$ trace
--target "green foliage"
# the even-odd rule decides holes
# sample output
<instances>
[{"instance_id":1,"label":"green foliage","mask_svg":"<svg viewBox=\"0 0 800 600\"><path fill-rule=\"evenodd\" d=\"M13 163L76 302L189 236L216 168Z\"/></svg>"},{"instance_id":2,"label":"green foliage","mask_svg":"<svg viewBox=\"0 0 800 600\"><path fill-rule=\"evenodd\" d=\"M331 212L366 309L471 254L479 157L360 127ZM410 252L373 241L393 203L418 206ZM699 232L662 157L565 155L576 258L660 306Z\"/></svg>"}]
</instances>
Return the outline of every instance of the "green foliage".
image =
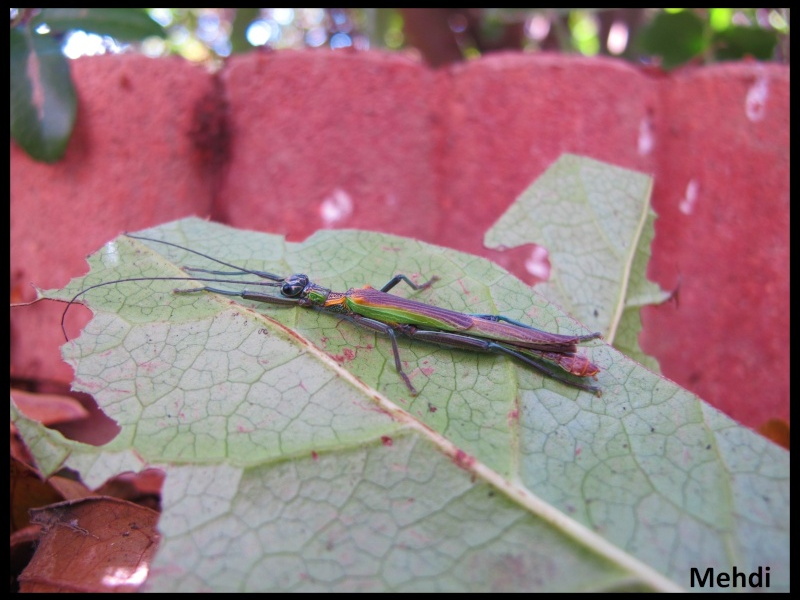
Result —
<instances>
[{"instance_id":1,"label":"green foliage","mask_svg":"<svg viewBox=\"0 0 800 600\"><path fill-rule=\"evenodd\" d=\"M125 8L97 8L67 9L44 9L33 17L30 21L30 27L35 29L43 25L47 26L52 34L61 34L73 30L81 30L115 38L122 41L138 41L150 36L165 37L165 32L162 27L150 18L143 9Z\"/></svg>"},{"instance_id":2,"label":"green foliage","mask_svg":"<svg viewBox=\"0 0 800 600\"><path fill-rule=\"evenodd\" d=\"M696 15L689 11L683 11L676 13L659 13L650 24L640 31L638 41L641 48L646 53L661 57L661 63L663 67L669 69L686 62L705 52L709 42L704 33L705 29L703 21Z\"/></svg>"},{"instance_id":3,"label":"green foliage","mask_svg":"<svg viewBox=\"0 0 800 600\"><path fill-rule=\"evenodd\" d=\"M763 60L769 60L773 55L778 42L777 32L756 26L744 26L729 24L722 27L711 18L688 10L677 12L661 12L639 32L636 44L641 51L659 58L664 69L671 69L696 59L701 59L707 62L717 60L734 60L750 56Z\"/></svg>"},{"instance_id":4,"label":"green foliage","mask_svg":"<svg viewBox=\"0 0 800 600\"><path fill-rule=\"evenodd\" d=\"M18 28L10 30L10 128L12 138L34 159L51 163L62 157L74 125L76 112L76 95L70 76L67 61L61 52L59 43L51 37L39 35L27 28Z\"/></svg>"},{"instance_id":5,"label":"green foliage","mask_svg":"<svg viewBox=\"0 0 800 600\"><path fill-rule=\"evenodd\" d=\"M776 32L757 27L732 26L722 31L714 34L712 42L715 48L716 58L720 60L735 60L750 56L760 60L768 60L772 57L778 41L778 36Z\"/></svg>"},{"instance_id":6,"label":"green foliage","mask_svg":"<svg viewBox=\"0 0 800 600\"><path fill-rule=\"evenodd\" d=\"M70 30L78 29L127 41L140 40L149 36L165 36L164 30L140 9L43 9L37 12L32 9L20 9L10 31L10 126L12 138L34 159L51 163L60 159L64 153L75 122L76 110L76 93L71 79L67 60L61 51L61 38Z\"/></svg>"}]
</instances>

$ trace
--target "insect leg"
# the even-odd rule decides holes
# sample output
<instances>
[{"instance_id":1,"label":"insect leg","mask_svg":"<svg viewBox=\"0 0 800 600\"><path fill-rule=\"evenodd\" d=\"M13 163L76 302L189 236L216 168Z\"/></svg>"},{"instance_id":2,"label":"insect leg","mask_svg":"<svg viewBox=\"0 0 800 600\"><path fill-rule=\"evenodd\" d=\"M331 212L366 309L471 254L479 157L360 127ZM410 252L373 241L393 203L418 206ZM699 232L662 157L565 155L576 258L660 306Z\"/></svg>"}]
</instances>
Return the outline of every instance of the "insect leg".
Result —
<instances>
[{"instance_id":1,"label":"insect leg","mask_svg":"<svg viewBox=\"0 0 800 600\"><path fill-rule=\"evenodd\" d=\"M397 325L396 329L410 338L453 348L481 351L512 356L550 377L568 385L590 392L599 393L601 389L595 386L583 383L567 376L562 368L551 366L545 362L545 356L541 362L532 356L502 344L485 339L446 332L420 330L412 326L404 325Z\"/></svg>"},{"instance_id":2,"label":"insect leg","mask_svg":"<svg viewBox=\"0 0 800 600\"><path fill-rule=\"evenodd\" d=\"M602 395L599 387L589 384L585 384L568 377L564 372L563 368L557 368L551 367L545 362L541 362L526 354L515 350L500 344L492 343L489 351L503 353L514 357L554 379L570 386L575 387L598 395Z\"/></svg>"},{"instance_id":3,"label":"insect leg","mask_svg":"<svg viewBox=\"0 0 800 600\"><path fill-rule=\"evenodd\" d=\"M383 292L387 292L393 288L402 281L409 285L413 289L416 291L426 289L439 279L437 276L433 276L430 280L422 284L416 284L405 275L401 274L397 274L379 290Z\"/></svg>"},{"instance_id":4,"label":"insect leg","mask_svg":"<svg viewBox=\"0 0 800 600\"><path fill-rule=\"evenodd\" d=\"M396 370L403 380L412 395L414 396L418 395L418 391L414 387L402 367L397 344L395 332L393 327L385 323L355 314L340 314L340 316L354 323L377 332L385 334L390 338Z\"/></svg>"}]
</instances>

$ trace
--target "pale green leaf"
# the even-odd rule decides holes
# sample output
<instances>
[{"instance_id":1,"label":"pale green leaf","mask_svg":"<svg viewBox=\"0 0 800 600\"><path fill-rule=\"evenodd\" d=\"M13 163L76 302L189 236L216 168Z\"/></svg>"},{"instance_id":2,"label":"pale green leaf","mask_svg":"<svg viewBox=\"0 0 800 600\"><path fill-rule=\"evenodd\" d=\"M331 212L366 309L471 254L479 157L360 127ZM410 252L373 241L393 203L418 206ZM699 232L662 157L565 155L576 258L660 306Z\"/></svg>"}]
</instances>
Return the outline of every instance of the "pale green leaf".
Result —
<instances>
[{"instance_id":1,"label":"pale green leaf","mask_svg":"<svg viewBox=\"0 0 800 600\"><path fill-rule=\"evenodd\" d=\"M627 355L658 371L657 361L641 352L637 340L641 327L639 311L642 306L661 302L669 296L646 277L656 215L650 206L652 179L646 175L583 157L565 154L526 190L485 235L485 244L491 248L508 248L531 243L539 244L548 250L552 268L550 280L536 287L538 291L594 330L603 332L606 340Z\"/></svg>"},{"instance_id":2,"label":"pale green leaf","mask_svg":"<svg viewBox=\"0 0 800 600\"><path fill-rule=\"evenodd\" d=\"M276 591L613 591L688 587L690 567L749 570L771 565L771 589L788 589L788 454L599 341L582 349L600 366L601 399L547 378L503 357L450 350L401 340L399 352L420 396L412 398L395 372L389 340L326 313L254 303L211 294L174 295L175 282L138 282L98 287L82 297L97 315L81 335L64 346L64 356L76 369L76 388L90 393L122 429L117 438L99 449L59 440L58 434L35 433L35 454L41 465L69 465L94 486L137 458L144 466L160 466L166 473L159 528L164 536L148 584L154 590ZM188 218L145 232L247 267L281 273L306 272L319 283L340 291L370 283L378 287L399 271L422 281L434 273L442 278L434 287L408 296L466 312L501 313L555 332L587 331L500 268L480 258L394 236L360 232L320 232L302 244ZM68 299L87 286L126 277L182 276L181 266L212 267L205 260L165 246L119 237L90 258L92 273L45 297Z\"/></svg>"}]
</instances>

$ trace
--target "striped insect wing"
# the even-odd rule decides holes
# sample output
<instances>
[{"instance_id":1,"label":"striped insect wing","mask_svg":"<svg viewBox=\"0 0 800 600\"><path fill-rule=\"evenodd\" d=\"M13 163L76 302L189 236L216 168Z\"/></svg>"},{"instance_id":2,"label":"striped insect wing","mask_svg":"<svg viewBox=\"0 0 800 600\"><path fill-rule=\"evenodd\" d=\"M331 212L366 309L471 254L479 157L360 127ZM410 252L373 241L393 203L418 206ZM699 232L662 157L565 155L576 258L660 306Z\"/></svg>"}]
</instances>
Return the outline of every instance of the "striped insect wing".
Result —
<instances>
[{"instance_id":1,"label":"striped insect wing","mask_svg":"<svg viewBox=\"0 0 800 600\"><path fill-rule=\"evenodd\" d=\"M522 347L561 352L574 352L581 338L574 336L567 336L544 331L535 328L494 321L474 316L472 325L467 331L470 335L503 341Z\"/></svg>"},{"instance_id":2,"label":"striped insect wing","mask_svg":"<svg viewBox=\"0 0 800 600\"><path fill-rule=\"evenodd\" d=\"M361 288L348 291L347 298L348 304L353 311L364 316L390 323L399 323L415 325L421 328L448 331L462 331L468 329L474 318L465 314L379 291L372 288Z\"/></svg>"}]
</instances>

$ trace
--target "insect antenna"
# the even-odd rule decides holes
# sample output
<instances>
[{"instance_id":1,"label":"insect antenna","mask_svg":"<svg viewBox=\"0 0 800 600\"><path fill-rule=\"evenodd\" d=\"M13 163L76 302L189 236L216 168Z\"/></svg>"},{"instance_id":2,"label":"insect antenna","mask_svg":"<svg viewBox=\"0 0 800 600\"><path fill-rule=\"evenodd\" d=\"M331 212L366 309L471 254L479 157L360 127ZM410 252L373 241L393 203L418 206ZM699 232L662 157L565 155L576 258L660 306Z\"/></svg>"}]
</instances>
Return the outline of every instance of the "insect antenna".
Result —
<instances>
[{"instance_id":1,"label":"insect antenna","mask_svg":"<svg viewBox=\"0 0 800 600\"><path fill-rule=\"evenodd\" d=\"M62 314L61 325L65 340L69 340L66 330L66 316L70 308L83 295L92 290L105 286L128 282L147 281L189 281L219 283L226 283L238 285L269 287L278 287L284 282L285 278L268 272L248 269L231 264L198 251L170 242L147 237L125 234L126 236L134 239L158 243L174 247L202 257L235 270L235 272L215 271L197 268L185 267L184 271L236 276L237 275L248 274L271 281L253 281L245 282L238 280L233 280L205 277L143 277L129 278L99 283L88 287L77 293L68 303Z\"/></svg>"},{"instance_id":2,"label":"insect antenna","mask_svg":"<svg viewBox=\"0 0 800 600\"><path fill-rule=\"evenodd\" d=\"M234 280L230 280L215 278L187 277L138 277L136 278L128 278L99 283L88 287L82 290L73 297L68 303L62 314L61 323L61 327L66 341L69 341L65 325L66 315L70 307L83 295L91 290L110 285L122 283L142 281L188 281L217 283L226 283L238 285L270 287L277 287L283 284L279 282L273 282L253 281L245 282Z\"/></svg>"},{"instance_id":3,"label":"insect antenna","mask_svg":"<svg viewBox=\"0 0 800 600\"><path fill-rule=\"evenodd\" d=\"M192 249L170 242L142 236L131 235L126 233L125 235L130 238L158 243L174 247L187 252L200 256L218 264L234 269L237 274L251 274L255 276L277 282L283 282L285 278L275 274L264 271L246 269ZM214 274L226 274L233 275L234 273L202 269L189 267L185 267L184 270L189 271L202 272Z\"/></svg>"}]
</instances>

